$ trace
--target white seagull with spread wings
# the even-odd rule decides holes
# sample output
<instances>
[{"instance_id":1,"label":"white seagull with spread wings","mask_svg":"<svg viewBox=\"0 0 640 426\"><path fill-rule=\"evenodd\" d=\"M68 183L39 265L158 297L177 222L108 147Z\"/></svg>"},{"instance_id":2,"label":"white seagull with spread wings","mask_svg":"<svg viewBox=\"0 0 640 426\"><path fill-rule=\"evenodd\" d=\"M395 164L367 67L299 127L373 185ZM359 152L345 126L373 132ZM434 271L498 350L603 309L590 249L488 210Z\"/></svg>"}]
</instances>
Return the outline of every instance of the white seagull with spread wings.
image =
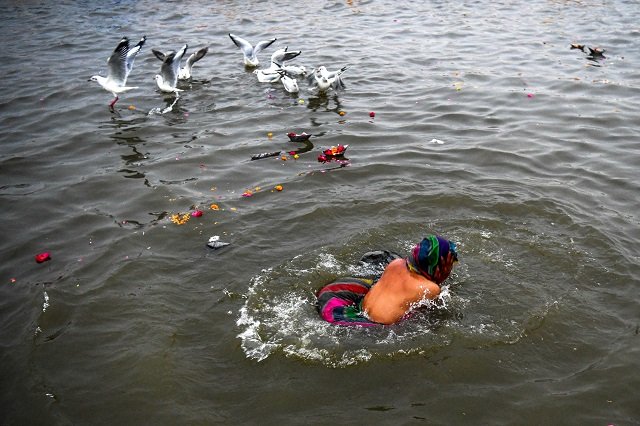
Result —
<instances>
[{"instance_id":1,"label":"white seagull with spread wings","mask_svg":"<svg viewBox=\"0 0 640 426\"><path fill-rule=\"evenodd\" d=\"M256 55L272 44L277 40L276 38L270 39L272 40L261 41L254 46L249 42L242 38L229 33L229 36L236 46L242 50L244 57L244 62L245 66L251 67L255 67L259 65L259 61Z\"/></svg>"},{"instance_id":2,"label":"white seagull with spread wings","mask_svg":"<svg viewBox=\"0 0 640 426\"><path fill-rule=\"evenodd\" d=\"M312 70L308 78L309 82L316 85L319 91L325 92L330 88L337 89L341 89L345 87L342 81L341 76L346 70L348 67L346 66L335 72L329 72L324 65Z\"/></svg>"},{"instance_id":3,"label":"white seagull with spread wings","mask_svg":"<svg viewBox=\"0 0 640 426\"><path fill-rule=\"evenodd\" d=\"M188 46L186 44L177 52L171 52L165 56L161 68L160 74L156 75L155 78L157 85L162 92L179 94L177 93L183 90L177 88L178 76L182 58L186 52Z\"/></svg>"},{"instance_id":4,"label":"white seagull with spread wings","mask_svg":"<svg viewBox=\"0 0 640 426\"><path fill-rule=\"evenodd\" d=\"M287 71L285 63L295 58L301 54L301 51L288 51L288 46L277 50L271 55L271 64L269 68L253 71L257 76L259 82L268 83L278 82L281 78L281 75L280 71Z\"/></svg>"},{"instance_id":5,"label":"white seagull with spread wings","mask_svg":"<svg viewBox=\"0 0 640 426\"><path fill-rule=\"evenodd\" d=\"M180 67L178 73L178 80L189 80L192 76L192 69L195 63L204 57L208 52L208 47L204 47L191 54L187 59L184 66ZM152 52L159 60L164 62L168 54L152 48Z\"/></svg>"},{"instance_id":6,"label":"white seagull with spread wings","mask_svg":"<svg viewBox=\"0 0 640 426\"><path fill-rule=\"evenodd\" d=\"M112 110L119 97L120 94L139 87L126 86L127 78L133 67L135 58L146 41L146 36L144 36L133 48L129 48L129 38L123 37L107 61L108 69L108 75L106 78L99 75L95 75L90 78L90 81L94 81L107 91L113 94L114 98L109 106Z\"/></svg>"}]
</instances>

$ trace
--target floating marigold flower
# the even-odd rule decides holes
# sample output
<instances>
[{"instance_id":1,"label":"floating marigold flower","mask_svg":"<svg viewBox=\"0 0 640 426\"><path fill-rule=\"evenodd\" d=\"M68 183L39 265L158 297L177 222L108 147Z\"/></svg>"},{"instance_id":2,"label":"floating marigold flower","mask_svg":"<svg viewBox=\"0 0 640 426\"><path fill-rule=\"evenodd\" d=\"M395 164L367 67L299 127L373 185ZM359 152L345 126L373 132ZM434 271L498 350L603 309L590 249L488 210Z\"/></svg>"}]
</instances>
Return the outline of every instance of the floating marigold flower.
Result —
<instances>
[{"instance_id":1,"label":"floating marigold flower","mask_svg":"<svg viewBox=\"0 0 640 426\"><path fill-rule=\"evenodd\" d=\"M283 186L281 185L277 185L273 188L277 191L281 191L283 190Z\"/></svg>"},{"instance_id":2,"label":"floating marigold flower","mask_svg":"<svg viewBox=\"0 0 640 426\"><path fill-rule=\"evenodd\" d=\"M186 223L190 218L191 217L189 213L185 213L187 214L173 214L171 217L171 221L177 225L182 225Z\"/></svg>"},{"instance_id":3,"label":"floating marigold flower","mask_svg":"<svg viewBox=\"0 0 640 426\"><path fill-rule=\"evenodd\" d=\"M220 207L216 204L211 204L210 207L211 210L216 210L214 211L220 210Z\"/></svg>"}]
</instances>

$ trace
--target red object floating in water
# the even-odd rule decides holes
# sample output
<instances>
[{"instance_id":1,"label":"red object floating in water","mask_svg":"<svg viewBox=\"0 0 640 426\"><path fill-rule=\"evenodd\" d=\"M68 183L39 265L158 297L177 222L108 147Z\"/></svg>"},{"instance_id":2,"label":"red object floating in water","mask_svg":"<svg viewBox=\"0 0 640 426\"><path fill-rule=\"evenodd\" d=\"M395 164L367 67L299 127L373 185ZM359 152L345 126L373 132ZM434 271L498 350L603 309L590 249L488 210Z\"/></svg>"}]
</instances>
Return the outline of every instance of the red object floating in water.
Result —
<instances>
[{"instance_id":1,"label":"red object floating in water","mask_svg":"<svg viewBox=\"0 0 640 426\"><path fill-rule=\"evenodd\" d=\"M204 214L203 213L201 210L196 210L191 213L192 218L193 217L200 217Z\"/></svg>"},{"instance_id":2,"label":"red object floating in water","mask_svg":"<svg viewBox=\"0 0 640 426\"><path fill-rule=\"evenodd\" d=\"M35 257L36 262L38 263L42 263L46 261L51 260L50 253L48 252L42 252L44 253L37 254Z\"/></svg>"},{"instance_id":3,"label":"red object floating in water","mask_svg":"<svg viewBox=\"0 0 640 426\"><path fill-rule=\"evenodd\" d=\"M375 112L371 111L369 114L370 117L373 118L375 117Z\"/></svg>"},{"instance_id":4,"label":"red object floating in water","mask_svg":"<svg viewBox=\"0 0 640 426\"><path fill-rule=\"evenodd\" d=\"M318 161L321 162L329 162L335 159L336 160L344 156L345 152L349 145L341 145L336 146L332 146L332 147L324 150L320 156L319 154Z\"/></svg>"}]
</instances>

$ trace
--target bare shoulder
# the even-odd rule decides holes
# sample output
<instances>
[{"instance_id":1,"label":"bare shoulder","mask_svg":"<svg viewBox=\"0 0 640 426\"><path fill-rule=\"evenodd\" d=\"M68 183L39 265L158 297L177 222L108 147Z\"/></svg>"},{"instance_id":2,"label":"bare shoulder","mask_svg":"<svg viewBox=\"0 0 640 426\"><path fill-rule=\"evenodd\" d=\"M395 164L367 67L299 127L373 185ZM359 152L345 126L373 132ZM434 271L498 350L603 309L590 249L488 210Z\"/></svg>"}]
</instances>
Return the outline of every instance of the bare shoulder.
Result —
<instances>
[{"instance_id":1,"label":"bare shoulder","mask_svg":"<svg viewBox=\"0 0 640 426\"><path fill-rule=\"evenodd\" d=\"M429 299L433 299L437 297L440 293L441 291L440 286L439 286L433 282L428 280L425 281L427 282L422 283L420 287L423 291L425 296Z\"/></svg>"},{"instance_id":2,"label":"bare shoulder","mask_svg":"<svg viewBox=\"0 0 640 426\"><path fill-rule=\"evenodd\" d=\"M388 264L386 269L399 269L403 270L406 269L406 260L403 258L399 258L392 261Z\"/></svg>"},{"instance_id":3,"label":"bare shoulder","mask_svg":"<svg viewBox=\"0 0 640 426\"><path fill-rule=\"evenodd\" d=\"M434 299L439 295L441 290L439 285L423 276L414 272L408 272L408 278L406 281L409 286L416 292L416 296L425 297L429 299Z\"/></svg>"}]
</instances>

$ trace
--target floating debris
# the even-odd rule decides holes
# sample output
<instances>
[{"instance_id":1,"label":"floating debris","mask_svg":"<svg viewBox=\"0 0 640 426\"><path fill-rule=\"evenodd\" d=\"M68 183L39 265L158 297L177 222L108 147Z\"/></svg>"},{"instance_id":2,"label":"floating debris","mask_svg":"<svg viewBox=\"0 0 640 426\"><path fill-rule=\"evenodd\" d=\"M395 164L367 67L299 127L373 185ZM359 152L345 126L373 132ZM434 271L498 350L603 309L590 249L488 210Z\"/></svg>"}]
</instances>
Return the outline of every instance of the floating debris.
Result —
<instances>
[{"instance_id":1,"label":"floating debris","mask_svg":"<svg viewBox=\"0 0 640 426\"><path fill-rule=\"evenodd\" d=\"M280 155L281 151L275 151L273 152L262 153L258 154L252 155L251 160L257 160L272 157Z\"/></svg>"},{"instance_id":2,"label":"floating debris","mask_svg":"<svg viewBox=\"0 0 640 426\"><path fill-rule=\"evenodd\" d=\"M308 134L304 132L300 134L296 134L295 132L289 132L287 135L289 138L291 142L303 142L308 141L312 134Z\"/></svg>"},{"instance_id":3,"label":"floating debris","mask_svg":"<svg viewBox=\"0 0 640 426\"><path fill-rule=\"evenodd\" d=\"M211 237L210 238L207 244L207 246L215 250L216 249L222 248L222 247L230 245L230 243L220 241L220 237L216 235Z\"/></svg>"},{"instance_id":4,"label":"floating debris","mask_svg":"<svg viewBox=\"0 0 640 426\"><path fill-rule=\"evenodd\" d=\"M190 217L191 217L189 213L184 213L186 214L175 214L171 215L171 220L174 224L178 225L182 225L189 221Z\"/></svg>"},{"instance_id":5,"label":"floating debris","mask_svg":"<svg viewBox=\"0 0 640 426\"><path fill-rule=\"evenodd\" d=\"M43 263L43 262L51 260L50 253L48 252L42 252L44 253L37 254L35 257L35 261L38 263Z\"/></svg>"}]
</instances>

